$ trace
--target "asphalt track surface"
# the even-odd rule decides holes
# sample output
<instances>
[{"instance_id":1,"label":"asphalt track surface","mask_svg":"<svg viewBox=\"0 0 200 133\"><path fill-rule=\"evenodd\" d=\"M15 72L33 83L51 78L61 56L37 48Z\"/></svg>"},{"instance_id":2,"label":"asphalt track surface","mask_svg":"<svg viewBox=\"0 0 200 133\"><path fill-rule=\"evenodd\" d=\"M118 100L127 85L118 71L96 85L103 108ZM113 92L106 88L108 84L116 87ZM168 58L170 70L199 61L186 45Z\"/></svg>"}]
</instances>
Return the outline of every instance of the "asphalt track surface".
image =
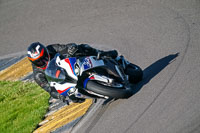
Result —
<instances>
[{"instance_id":1,"label":"asphalt track surface","mask_svg":"<svg viewBox=\"0 0 200 133\"><path fill-rule=\"evenodd\" d=\"M55 43L67 43L71 42L80 43L88 43L97 48L108 49L116 49L130 61L144 69L144 80L136 86L136 93L128 99L115 101L105 106L93 115L92 119L83 125L77 132L106 133L199 133L200 131L200 50L200 0L125 0L121 1L115 0L62 0L58 1L48 0L41 1L21 0L0 0L0 54L1 58L9 57L15 55L24 54L29 43L36 41L46 44Z\"/></svg>"}]
</instances>

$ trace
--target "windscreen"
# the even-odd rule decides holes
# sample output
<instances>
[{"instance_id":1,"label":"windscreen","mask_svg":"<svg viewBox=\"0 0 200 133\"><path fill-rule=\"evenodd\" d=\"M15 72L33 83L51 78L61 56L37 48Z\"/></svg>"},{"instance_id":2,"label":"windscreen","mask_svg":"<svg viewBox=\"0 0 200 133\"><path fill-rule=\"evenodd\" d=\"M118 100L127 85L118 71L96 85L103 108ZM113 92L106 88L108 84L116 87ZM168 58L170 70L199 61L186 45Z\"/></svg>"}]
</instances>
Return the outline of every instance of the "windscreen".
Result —
<instances>
[{"instance_id":1,"label":"windscreen","mask_svg":"<svg viewBox=\"0 0 200 133\"><path fill-rule=\"evenodd\" d=\"M66 77L66 75L65 70L57 65L56 61L56 57L54 57L49 63L45 71L46 79L47 77L48 82L55 82L60 83L64 81L65 81Z\"/></svg>"}]
</instances>

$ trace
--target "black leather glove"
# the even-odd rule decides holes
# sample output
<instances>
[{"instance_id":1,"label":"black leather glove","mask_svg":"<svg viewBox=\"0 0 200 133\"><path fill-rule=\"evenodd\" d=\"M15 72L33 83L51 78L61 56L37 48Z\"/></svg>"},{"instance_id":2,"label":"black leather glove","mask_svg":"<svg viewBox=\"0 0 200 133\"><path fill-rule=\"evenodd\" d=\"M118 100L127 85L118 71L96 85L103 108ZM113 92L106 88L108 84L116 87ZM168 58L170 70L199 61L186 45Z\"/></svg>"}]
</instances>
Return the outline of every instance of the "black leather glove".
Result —
<instances>
[{"instance_id":1,"label":"black leather glove","mask_svg":"<svg viewBox=\"0 0 200 133\"><path fill-rule=\"evenodd\" d=\"M97 57L97 59L100 59L102 57L109 57L114 59L118 56L118 52L115 50L110 50L112 51L101 52L103 51L98 52Z\"/></svg>"},{"instance_id":2,"label":"black leather glove","mask_svg":"<svg viewBox=\"0 0 200 133\"><path fill-rule=\"evenodd\" d=\"M78 50L78 46L77 45L72 43L71 46L69 46L67 51L70 56L74 55L74 53Z\"/></svg>"}]
</instances>

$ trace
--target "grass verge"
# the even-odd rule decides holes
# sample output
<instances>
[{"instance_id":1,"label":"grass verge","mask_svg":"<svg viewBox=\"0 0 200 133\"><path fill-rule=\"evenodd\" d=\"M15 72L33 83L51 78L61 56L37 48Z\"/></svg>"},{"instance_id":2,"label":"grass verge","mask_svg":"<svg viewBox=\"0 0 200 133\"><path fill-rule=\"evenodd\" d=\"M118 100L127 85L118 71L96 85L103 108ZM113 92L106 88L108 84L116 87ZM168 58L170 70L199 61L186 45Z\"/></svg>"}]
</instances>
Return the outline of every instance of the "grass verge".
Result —
<instances>
[{"instance_id":1,"label":"grass verge","mask_svg":"<svg viewBox=\"0 0 200 133\"><path fill-rule=\"evenodd\" d=\"M37 126L37 124L41 121L47 110L48 106L48 101L49 97L48 93L47 93L37 85L33 83L26 83L19 81L14 81L16 82L10 81L0 81L0 132L5 133L28 133L33 132L33 131Z\"/></svg>"}]
</instances>

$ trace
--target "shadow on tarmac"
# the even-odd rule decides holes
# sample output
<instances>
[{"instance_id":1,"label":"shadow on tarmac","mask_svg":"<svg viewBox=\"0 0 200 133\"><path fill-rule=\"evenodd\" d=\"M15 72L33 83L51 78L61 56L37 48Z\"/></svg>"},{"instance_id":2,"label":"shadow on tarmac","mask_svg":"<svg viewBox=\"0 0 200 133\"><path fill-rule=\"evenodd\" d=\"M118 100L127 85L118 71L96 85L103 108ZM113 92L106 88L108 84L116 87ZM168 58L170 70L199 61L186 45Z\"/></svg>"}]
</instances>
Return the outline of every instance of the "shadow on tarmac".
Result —
<instances>
[{"instance_id":1,"label":"shadow on tarmac","mask_svg":"<svg viewBox=\"0 0 200 133\"><path fill-rule=\"evenodd\" d=\"M145 69L143 70L144 76L142 81L137 84L136 85L134 90L133 91L133 95L137 93L139 90L140 92L140 89L152 79L159 73L167 66L175 60L175 58L179 56L179 53L175 53L177 54L172 54L162 58L152 64Z\"/></svg>"}]
</instances>

